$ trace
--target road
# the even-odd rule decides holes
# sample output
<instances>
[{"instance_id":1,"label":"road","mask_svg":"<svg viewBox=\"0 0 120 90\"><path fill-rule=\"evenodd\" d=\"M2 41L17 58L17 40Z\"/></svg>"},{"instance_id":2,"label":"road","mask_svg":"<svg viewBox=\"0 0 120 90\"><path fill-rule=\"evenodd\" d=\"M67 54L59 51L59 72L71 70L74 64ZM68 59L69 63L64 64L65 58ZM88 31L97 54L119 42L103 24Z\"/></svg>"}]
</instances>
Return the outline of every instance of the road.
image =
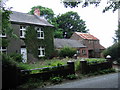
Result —
<instances>
[{"instance_id":1,"label":"road","mask_svg":"<svg viewBox=\"0 0 120 90\"><path fill-rule=\"evenodd\" d=\"M65 83L57 85L46 87L47 88L118 88L118 83L119 85L118 80L118 73L113 73L111 74L103 75L89 78L78 80L77 80L73 82Z\"/></svg>"}]
</instances>

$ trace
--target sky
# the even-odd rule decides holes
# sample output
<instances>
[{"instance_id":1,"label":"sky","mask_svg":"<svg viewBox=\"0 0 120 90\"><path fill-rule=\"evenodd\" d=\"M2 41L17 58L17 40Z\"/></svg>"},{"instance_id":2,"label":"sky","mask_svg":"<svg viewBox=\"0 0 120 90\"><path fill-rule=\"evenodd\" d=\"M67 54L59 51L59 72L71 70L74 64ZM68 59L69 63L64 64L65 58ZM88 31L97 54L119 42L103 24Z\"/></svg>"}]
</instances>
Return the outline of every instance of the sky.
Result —
<instances>
[{"instance_id":1,"label":"sky","mask_svg":"<svg viewBox=\"0 0 120 90\"><path fill-rule=\"evenodd\" d=\"M35 6L39 5L44 7L51 8L54 12L56 15L65 13L69 11L73 11L78 13L81 19L83 19L85 21L87 28L88 30L89 28L89 33L93 35L99 39L101 44L102 45L106 48L112 45L114 40L113 41L113 37L115 37L115 30L117 30L118 26L118 11L115 11L113 14L112 10L105 12L107 13L102 13L102 9L103 10L106 5L107 7L107 0L102 0L102 1L98 7L95 7L95 5L91 5L87 7L83 8L82 9L82 4L79 4L79 7L73 8L65 8L63 4L64 3L59 3L62 1L60 0L9 0L6 2L6 6L8 7L12 7L11 11L16 11L20 12L27 13L30 11L33 6Z\"/></svg>"}]
</instances>

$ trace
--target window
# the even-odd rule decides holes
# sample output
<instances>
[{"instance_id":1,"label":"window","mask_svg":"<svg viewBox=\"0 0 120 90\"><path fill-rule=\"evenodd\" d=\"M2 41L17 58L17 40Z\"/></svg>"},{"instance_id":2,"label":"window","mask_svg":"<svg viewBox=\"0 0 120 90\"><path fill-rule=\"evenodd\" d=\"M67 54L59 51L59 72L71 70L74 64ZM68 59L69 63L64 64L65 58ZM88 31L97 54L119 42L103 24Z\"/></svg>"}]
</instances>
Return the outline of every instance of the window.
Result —
<instances>
[{"instance_id":1,"label":"window","mask_svg":"<svg viewBox=\"0 0 120 90\"><path fill-rule=\"evenodd\" d=\"M77 50L77 54L80 54L80 50Z\"/></svg>"},{"instance_id":2,"label":"window","mask_svg":"<svg viewBox=\"0 0 120 90\"><path fill-rule=\"evenodd\" d=\"M90 40L88 41L90 45L93 41L91 40Z\"/></svg>"},{"instance_id":3,"label":"window","mask_svg":"<svg viewBox=\"0 0 120 90\"><path fill-rule=\"evenodd\" d=\"M6 34L3 30L2 33L1 32L0 37L6 37Z\"/></svg>"},{"instance_id":4,"label":"window","mask_svg":"<svg viewBox=\"0 0 120 90\"><path fill-rule=\"evenodd\" d=\"M20 38L25 38L25 34L26 26L20 26Z\"/></svg>"},{"instance_id":5,"label":"window","mask_svg":"<svg viewBox=\"0 0 120 90\"><path fill-rule=\"evenodd\" d=\"M1 53L5 53L6 55L7 51L7 48L5 47L0 47L0 51Z\"/></svg>"},{"instance_id":6,"label":"window","mask_svg":"<svg viewBox=\"0 0 120 90\"><path fill-rule=\"evenodd\" d=\"M38 57L44 57L45 55L45 48L43 47L39 47L38 50Z\"/></svg>"},{"instance_id":7,"label":"window","mask_svg":"<svg viewBox=\"0 0 120 90\"><path fill-rule=\"evenodd\" d=\"M85 55L86 55L86 50L82 50L82 54Z\"/></svg>"},{"instance_id":8,"label":"window","mask_svg":"<svg viewBox=\"0 0 120 90\"><path fill-rule=\"evenodd\" d=\"M43 28L37 27L36 26L37 34L37 38L40 39L44 39L44 33L42 29Z\"/></svg>"}]
</instances>

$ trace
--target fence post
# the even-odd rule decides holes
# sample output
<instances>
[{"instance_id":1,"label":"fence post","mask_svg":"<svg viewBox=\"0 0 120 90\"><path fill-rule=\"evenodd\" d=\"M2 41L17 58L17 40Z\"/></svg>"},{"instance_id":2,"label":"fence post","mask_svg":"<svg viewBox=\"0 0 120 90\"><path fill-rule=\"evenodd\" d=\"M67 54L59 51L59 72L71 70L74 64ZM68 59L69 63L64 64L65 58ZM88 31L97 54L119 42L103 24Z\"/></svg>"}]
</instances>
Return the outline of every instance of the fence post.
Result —
<instances>
[{"instance_id":1,"label":"fence post","mask_svg":"<svg viewBox=\"0 0 120 90\"><path fill-rule=\"evenodd\" d=\"M70 74L75 74L75 66L73 61L68 61L67 63L70 68Z\"/></svg>"},{"instance_id":2,"label":"fence post","mask_svg":"<svg viewBox=\"0 0 120 90\"><path fill-rule=\"evenodd\" d=\"M110 55L107 55L106 58L109 63L110 68L112 68L112 62L113 64L112 59Z\"/></svg>"},{"instance_id":3,"label":"fence post","mask_svg":"<svg viewBox=\"0 0 120 90\"><path fill-rule=\"evenodd\" d=\"M89 72L88 71L87 61L83 60L81 60L80 63L80 70L81 74L85 74Z\"/></svg>"}]
</instances>

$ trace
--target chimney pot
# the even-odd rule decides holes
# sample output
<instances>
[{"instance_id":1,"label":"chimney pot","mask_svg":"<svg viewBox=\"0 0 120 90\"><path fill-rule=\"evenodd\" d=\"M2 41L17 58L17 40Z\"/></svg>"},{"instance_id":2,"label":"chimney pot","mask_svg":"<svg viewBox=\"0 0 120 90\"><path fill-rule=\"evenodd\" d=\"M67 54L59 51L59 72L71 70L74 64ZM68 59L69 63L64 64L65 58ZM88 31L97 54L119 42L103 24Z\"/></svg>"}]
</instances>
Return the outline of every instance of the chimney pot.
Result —
<instances>
[{"instance_id":1,"label":"chimney pot","mask_svg":"<svg viewBox=\"0 0 120 90\"><path fill-rule=\"evenodd\" d=\"M40 16L40 10L37 8L35 8L34 11L34 15Z\"/></svg>"}]
</instances>

